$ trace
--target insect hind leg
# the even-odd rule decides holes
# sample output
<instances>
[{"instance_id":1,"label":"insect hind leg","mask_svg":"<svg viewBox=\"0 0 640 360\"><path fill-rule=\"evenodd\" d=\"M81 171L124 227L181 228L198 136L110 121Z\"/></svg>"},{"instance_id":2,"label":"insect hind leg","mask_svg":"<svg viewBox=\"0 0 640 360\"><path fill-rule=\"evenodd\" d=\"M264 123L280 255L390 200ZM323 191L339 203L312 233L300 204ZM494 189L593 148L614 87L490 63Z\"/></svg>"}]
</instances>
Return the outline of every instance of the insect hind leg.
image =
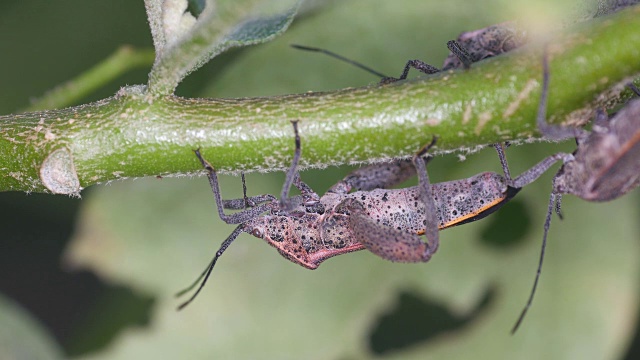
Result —
<instances>
[{"instance_id":1,"label":"insect hind leg","mask_svg":"<svg viewBox=\"0 0 640 360\"><path fill-rule=\"evenodd\" d=\"M422 241L419 235L403 231L387 226L379 224L366 214L363 205L356 200L348 199L349 202L344 205L350 210L349 224L354 237L370 251L375 254L387 260L398 262L424 262L428 261L437 248Z\"/></svg>"},{"instance_id":2,"label":"insect hind leg","mask_svg":"<svg viewBox=\"0 0 640 360\"><path fill-rule=\"evenodd\" d=\"M419 179L420 193L424 204L425 220L425 232L428 243L423 242L418 234L404 231L377 223L367 214L363 204L354 199L347 199L345 205L350 211L349 226L355 238L373 253L387 260L399 262L424 262L429 261L432 255L437 251L439 244L438 224L437 211L423 157L427 150L436 143L435 136L431 143L422 149L414 156L413 160Z\"/></svg>"},{"instance_id":3,"label":"insect hind leg","mask_svg":"<svg viewBox=\"0 0 640 360\"><path fill-rule=\"evenodd\" d=\"M434 136L429 144L424 147L414 156L413 160L419 180L418 186L421 191L424 208L425 223L425 233L426 237L429 242L429 249L432 255L436 251L439 245L439 236L437 208L435 202L432 189L426 168L426 163L423 157L430 148L434 146L438 138Z\"/></svg>"}]
</instances>

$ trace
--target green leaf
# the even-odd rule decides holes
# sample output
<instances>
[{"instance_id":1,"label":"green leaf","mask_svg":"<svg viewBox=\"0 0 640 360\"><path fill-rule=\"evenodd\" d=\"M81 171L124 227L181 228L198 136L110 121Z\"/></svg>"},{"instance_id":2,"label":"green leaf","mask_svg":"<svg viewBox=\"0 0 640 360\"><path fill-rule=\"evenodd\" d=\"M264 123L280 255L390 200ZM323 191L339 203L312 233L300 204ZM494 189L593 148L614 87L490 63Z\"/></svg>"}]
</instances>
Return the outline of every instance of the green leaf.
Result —
<instances>
[{"instance_id":1,"label":"green leaf","mask_svg":"<svg viewBox=\"0 0 640 360\"><path fill-rule=\"evenodd\" d=\"M51 360L63 358L61 349L54 339L43 326L24 309L9 299L0 294L0 352L2 359L35 359L42 360L51 359Z\"/></svg>"},{"instance_id":2,"label":"green leaf","mask_svg":"<svg viewBox=\"0 0 640 360\"><path fill-rule=\"evenodd\" d=\"M293 20L299 5L299 0L281 0L275 1L245 0L207 1L203 11L197 19L187 10L188 4L186 0L146 0L145 3L156 50L156 60L149 77L149 90L154 96L171 95L183 78L219 54L233 47L239 47L257 44L269 41L284 32Z\"/></svg>"}]
</instances>

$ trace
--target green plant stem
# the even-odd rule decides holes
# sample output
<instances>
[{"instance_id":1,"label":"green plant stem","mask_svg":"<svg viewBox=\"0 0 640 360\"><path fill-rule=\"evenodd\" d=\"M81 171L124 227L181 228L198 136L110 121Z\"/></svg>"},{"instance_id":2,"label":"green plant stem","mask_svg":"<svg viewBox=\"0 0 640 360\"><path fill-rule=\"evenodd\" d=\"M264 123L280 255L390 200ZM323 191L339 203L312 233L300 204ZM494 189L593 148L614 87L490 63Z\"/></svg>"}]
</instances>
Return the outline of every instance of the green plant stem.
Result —
<instances>
[{"instance_id":1,"label":"green plant stem","mask_svg":"<svg viewBox=\"0 0 640 360\"><path fill-rule=\"evenodd\" d=\"M475 64L471 70L451 72L385 86L375 86L324 93L312 93L264 98L222 99L185 99L176 97L152 98L142 86L122 89L116 96L94 103L67 109L6 116L0 117L0 190L47 191L75 194L83 187L120 178L156 175L184 175L201 169L192 151L198 147L212 164L223 171L282 170L290 164L294 143L290 120L299 119L303 144L302 168L372 161L410 155L435 135L439 137L436 152L466 148L507 140L527 140L536 135L535 115L539 97L541 73L541 48L533 45L511 54ZM587 123L595 106L618 99L623 87L621 83L640 73L640 18L639 9L631 9L609 18L596 20L584 27L550 40L551 74L549 113L553 122L580 124ZM45 172L56 179L72 179L77 174L78 185L57 187L41 182ZM65 166L49 161L54 150Z\"/></svg>"},{"instance_id":2,"label":"green plant stem","mask_svg":"<svg viewBox=\"0 0 640 360\"><path fill-rule=\"evenodd\" d=\"M66 107L76 102L121 75L133 69L152 65L154 60L154 49L136 49L130 46L122 46L107 58L95 66L74 79L59 86L45 94L42 98L38 99L22 111L36 111L49 109Z\"/></svg>"}]
</instances>

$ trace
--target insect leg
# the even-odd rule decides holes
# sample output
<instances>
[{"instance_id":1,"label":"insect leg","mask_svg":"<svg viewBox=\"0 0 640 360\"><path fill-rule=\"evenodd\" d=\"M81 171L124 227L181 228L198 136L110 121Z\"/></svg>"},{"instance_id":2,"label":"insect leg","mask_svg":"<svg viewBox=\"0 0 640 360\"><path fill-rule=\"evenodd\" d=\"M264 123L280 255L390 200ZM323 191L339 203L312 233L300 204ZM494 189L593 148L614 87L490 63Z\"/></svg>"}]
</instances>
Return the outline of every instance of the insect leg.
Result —
<instances>
[{"instance_id":1,"label":"insect leg","mask_svg":"<svg viewBox=\"0 0 640 360\"><path fill-rule=\"evenodd\" d=\"M471 65L474 61L471 55L467 51L461 44L454 40L449 40L447 44L448 49L458 58L463 65L463 69L469 69Z\"/></svg>"},{"instance_id":2,"label":"insect leg","mask_svg":"<svg viewBox=\"0 0 640 360\"><path fill-rule=\"evenodd\" d=\"M302 196L305 203L308 204L316 203L320 201L320 196L314 191L305 183L301 179L299 173L297 173L294 179L293 184L300 192Z\"/></svg>"},{"instance_id":3,"label":"insect leg","mask_svg":"<svg viewBox=\"0 0 640 360\"><path fill-rule=\"evenodd\" d=\"M595 130L597 126L598 127L602 127L608 129L609 129L609 122L610 118L606 111L602 108L597 108L595 117L593 125ZM631 82L627 83L628 88L633 91L636 96L640 96L640 90ZM615 117L616 113L615 113L610 116ZM577 141L579 146L581 144Z\"/></svg>"},{"instance_id":4,"label":"insect leg","mask_svg":"<svg viewBox=\"0 0 640 360\"><path fill-rule=\"evenodd\" d=\"M418 176L419 182L418 186L421 188L423 201L425 209L425 217L426 221L425 228L425 234L429 243L429 249L431 253L429 257L436 251L439 245L439 237L437 209L434 199L433 193L426 168L426 163L423 156L436 142L437 138L434 136L431 143L421 149L413 158Z\"/></svg>"},{"instance_id":5,"label":"insect leg","mask_svg":"<svg viewBox=\"0 0 640 360\"><path fill-rule=\"evenodd\" d=\"M352 199L347 199L351 202L345 204L350 211L349 224L355 238L367 248L368 250L384 259L396 262L424 262L428 261L435 250L431 248L431 245L422 241L419 235L400 230L377 223L367 215L362 204L357 201Z\"/></svg>"},{"instance_id":6,"label":"insect leg","mask_svg":"<svg viewBox=\"0 0 640 360\"><path fill-rule=\"evenodd\" d=\"M427 262L438 248L439 243L438 224L436 208L426 169L425 161L422 156L435 143L435 139L414 156L414 162L419 178L419 186L421 190L422 200L424 204L426 235L428 243L423 242L418 234L403 231L377 223L367 214L363 204L353 199L348 199L349 203L345 205L350 210L349 224L355 238L373 253L387 260L401 262Z\"/></svg>"},{"instance_id":7,"label":"insect leg","mask_svg":"<svg viewBox=\"0 0 640 360\"><path fill-rule=\"evenodd\" d=\"M271 203L259 205L259 206L228 215L223 212L224 204L221 198L219 183L216 172L213 166L203 158L198 148L194 151L204 168L208 171L208 176L211 188L213 192L217 207L218 214L223 221L228 224L240 224L256 217L260 214L266 211L272 206Z\"/></svg>"},{"instance_id":8,"label":"insect leg","mask_svg":"<svg viewBox=\"0 0 640 360\"><path fill-rule=\"evenodd\" d=\"M546 106L548 95L549 74L548 59L546 48L543 51L543 79L542 90L537 115L537 122L539 130L547 137L553 139L563 139L569 137L576 137L576 139L582 138L584 134L583 129L571 128L567 128L546 124ZM509 185L516 188L521 188L534 181L545 172L551 166L560 159L565 163L574 159L573 154L563 153L559 153L546 158L530 169L513 180Z\"/></svg>"},{"instance_id":9,"label":"insect leg","mask_svg":"<svg viewBox=\"0 0 640 360\"><path fill-rule=\"evenodd\" d=\"M498 144L494 144L493 146L497 152L499 157L500 162L506 179L509 181L513 181L512 180L505 153L504 148L504 144L500 143Z\"/></svg>"},{"instance_id":10,"label":"insect leg","mask_svg":"<svg viewBox=\"0 0 640 360\"><path fill-rule=\"evenodd\" d=\"M549 78L549 71L548 56L546 47L543 48L543 78L541 95L537 115L537 125L540 132L547 138L553 140L561 140L573 137L576 138L581 138L585 136L585 131L581 129L572 127L566 127L551 125L546 122L546 115L548 94Z\"/></svg>"},{"instance_id":11,"label":"insect leg","mask_svg":"<svg viewBox=\"0 0 640 360\"><path fill-rule=\"evenodd\" d=\"M310 205L318 203L320 199L319 195L312 190L307 184L302 181L298 172L298 165L301 154L301 143L298 130L298 121L296 120L291 122L294 128L295 140L295 149L293 161L286 175L285 181L281 192L280 205L280 209L287 210L294 207L294 205L289 198L289 192L292 185L296 187L301 193L305 205Z\"/></svg>"},{"instance_id":12,"label":"insect leg","mask_svg":"<svg viewBox=\"0 0 640 360\"><path fill-rule=\"evenodd\" d=\"M254 207L267 202L271 202L277 199L275 196L268 194L261 195L253 196L245 198L237 199L222 200L223 208L231 210L241 210Z\"/></svg>"},{"instance_id":13,"label":"insect leg","mask_svg":"<svg viewBox=\"0 0 640 360\"><path fill-rule=\"evenodd\" d=\"M250 207L254 207L255 205L255 203L251 202L249 198L247 196L247 192L246 181L244 172L241 172L241 179L243 191L243 198L245 206L245 208Z\"/></svg>"},{"instance_id":14,"label":"insect leg","mask_svg":"<svg viewBox=\"0 0 640 360\"><path fill-rule=\"evenodd\" d=\"M261 203L270 202L276 199L275 197L269 194L265 194L256 196L248 197L247 194L247 190L245 176L244 172L241 172L241 178L243 190L243 199L237 199L223 200L222 203L224 209L241 210L254 207Z\"/></svg>"},{"instance_id":15,"label":"insect leg","mask_svg":"<svg viewBox=\"0 0 640 360\"><path fill-rule=\"evenodd\" d=\"M608 128L609 124L609 117L605 110L601 108L597 108L593 124L595 128L597 126L601 127ZM576 141L578 146L580 145L580 141L576 138Z\"/></svg>"},{"instance_id":16,"label":"insect leg","mask_svg":"<svg viewBox=\"0 0 640 360\"><path fill-rule=\"evenodd\" d=\"M296 177L299 177L297 171L299 160L301 156L301 148L300 139L298 131L298 120L293 120L295 121L291 121L294 129L295 139L295 146L294 157L291 165L286 175L285 181L281 192L280 201L280 206L283 210L288 207L288 202L289 192L292 185Z\"/></svg>"},{"instance_id":17,"label":"insect leg","mask_svg":"<svg viewBox=\"0 0 640 360\"><path fill-rule=\"evenodd\" d=\"M411 60L407 62L401 75L398 79L388 78L383 78L381 83L387 83L399 80L403 80L407 78L410 68L414 68L426 74L432 74L440 72L442 70L419 60ZM452 40L447 42L447 47L460 61L465 69L469 69L471 65L474 61L472 57L461 44L454 40Z\"/></svg>"},{"instance_id":18,"label":"insect leg","mask_svg":"<svg viewBox=\"0 0 640 360\"><path fill-rule=\"evenodd\" d=\"M561 219L559 220L563 220L564 217L561 210L562 196L562 194L561 193L557 193L555 199L555 211L558 216Z\"/></svg>"},{"instance_id":19,"label":"insect leg","mask_svg":"<svg viewBox=\"0 0 640 360\"><path fill-rule=\"evenodd\" d=\"M339 182L332 186L327 192L345 194L352 190L358 190L368 191L379 188L389 188L402 182L415 175L416 173L415 167L411 160L406 159L399 160L389 163L376 164L364 167L353 171Z\"/></svg>"},{"instance_id":20,"label":"insect leg","mask_svg":"<svg viewBox=\"0 0 640 360\"><path fill-rule=\"evenodd\" d=\"M400 77L396 79L392 78L383 78L380 83L385 83L402 80L406 79L411 68L413 68L423 73L428 74L433 74L437 73L441 71L440 69L435 67L420 60L409 60L406 64Z\"/></svg>"},{"instance_id":21,"label":"insect leg","mask_svg":"<svg viewBox=\"0 0 640 360\"><path fill-rule=\"evenodd\" d=\"M554 164L561 159L565 163L575 160L573 154L563 153L557 153L546 158L541 161L537 164L514 179L510 181L508 185L515 188L521 188L536 180Z\"/></svg>"}]
</instances>

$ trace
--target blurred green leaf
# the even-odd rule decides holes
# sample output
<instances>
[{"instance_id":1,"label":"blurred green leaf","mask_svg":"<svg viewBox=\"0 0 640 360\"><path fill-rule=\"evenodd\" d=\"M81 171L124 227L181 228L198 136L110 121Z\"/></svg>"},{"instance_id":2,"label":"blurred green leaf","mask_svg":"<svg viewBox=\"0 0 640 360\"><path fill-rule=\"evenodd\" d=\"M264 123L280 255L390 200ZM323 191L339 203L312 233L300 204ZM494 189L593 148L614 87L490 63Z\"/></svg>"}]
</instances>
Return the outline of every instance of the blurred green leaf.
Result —
<instances>
[{"instance_id":1,"label":"blurred green leaf","mask_svg":"<svg viewBox=\"0 0 640 360\"><path fill-rule=\"evenodd\" d=\"M13 359L17 360L26 359L42 360L49 359L63 359L62 352L59 346L44 327L20 306L4 296L0 295L0 357L3 359Z\"/></svg>"},{"instance_id":2,"label":"blurred green leaf","mask_svg":"<svg viewBox=\"0 0 640 360\"><path fill-rule=\"evenodd\" d=\"M279 0L275 1L259 0L207 1L202 12L196 19L187 9L189 5L186 1L146 0L145 3L153 36L156 53L156 61L149 76L149 92L154 95L170 95L185 76L200 67L214 57L230 48L259 44L271 40L285 31L295 16L299 4L299 0Z\"/></svg>"}]
</instances>

